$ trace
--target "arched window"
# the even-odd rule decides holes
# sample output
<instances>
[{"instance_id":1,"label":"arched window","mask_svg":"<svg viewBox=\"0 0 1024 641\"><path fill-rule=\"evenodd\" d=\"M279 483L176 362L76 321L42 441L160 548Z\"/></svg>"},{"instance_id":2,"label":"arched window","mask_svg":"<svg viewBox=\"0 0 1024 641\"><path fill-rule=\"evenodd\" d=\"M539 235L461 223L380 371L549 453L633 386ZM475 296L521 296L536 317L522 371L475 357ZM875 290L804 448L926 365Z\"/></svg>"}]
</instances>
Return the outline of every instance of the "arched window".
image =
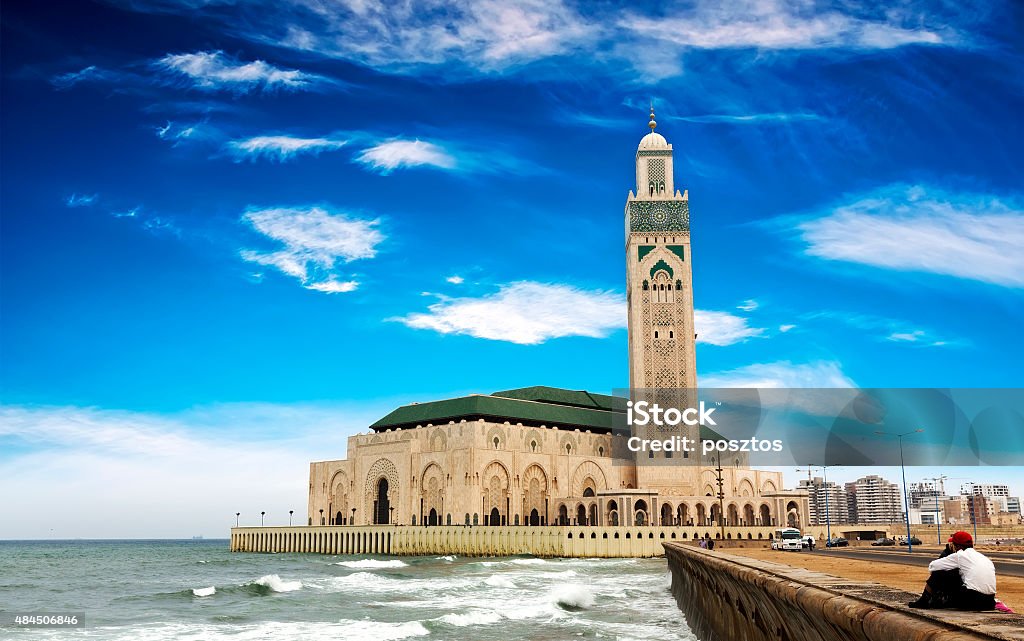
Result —
<instances>
[{"instance_id":1,"label":"arched window","mask_svg":"<svg viewBox=\"0 0 1024 641\"><path fill-rule=\"evenodd\" d=\"M682 286L681 280L677 279L675 283L675 288L677 291L681 290L681 284Z\"/></svg>"},{"instance_id":2,"label":"arched window","mask_svg":"<svg viewBox=\"0 0 1024 641\"><path fill-rule=\"evenodd\" d=\"M532 440L530 445L531 447L531 451L536 452L537 448L537 444L536 440Z\"/></svg>"},{"instance_id":3,"label":"arched window","mask_svg":"<svg viewBox=\"0 0 1024 641\"><path fill-rule=\"evenodd\" d=\"M648 291L649 289L649 284L648 280L644 280L642 284L642 288L644 291Z\"/></svg>"},{"instance_id":4,"label":"arched window","mask_svg":"<svg viewBox=\"0 0 1024 641\"><path fill-rule=\"evenodd\" d=\"M599 456L604 456L604 450L603 446L598 448L598 452Z\"/></svg>"},{"instance_id":5,"label":"arched window","mask_svg":"<svg viewBox=\"0 0 1024 641\"><path fill-rule=\"evenodd\" d=\"M499 437L495 436L492 441L495 449L499 449L499 446L500 442Z\"/></svg>"},{"instance_id":6,"label":"arched window","mask_svg":"<svg viewBox=\"0 0 1024 641\"><path fill-rule=\"evenodd\" d=\"M567 455L570 455L571 454L572 446L571 444L566 444L566 451Z\"/></svg>"}]
</instances>

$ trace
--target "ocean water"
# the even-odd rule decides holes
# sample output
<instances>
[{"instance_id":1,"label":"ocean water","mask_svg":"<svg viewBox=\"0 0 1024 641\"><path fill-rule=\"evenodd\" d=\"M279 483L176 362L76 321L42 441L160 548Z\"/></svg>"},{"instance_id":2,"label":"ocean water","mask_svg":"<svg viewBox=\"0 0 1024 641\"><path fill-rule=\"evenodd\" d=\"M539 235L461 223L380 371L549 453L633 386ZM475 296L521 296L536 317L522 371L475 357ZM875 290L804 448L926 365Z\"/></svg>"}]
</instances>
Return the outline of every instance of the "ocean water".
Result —
<instances>
[{"instance_id":1,"label":"ocean water","mask_svg":"<svg viewBox=\"0 0 1024 641\"><path fill-rule=\"evenodd\" d=\"M453 556L399 557L229 553L227 541L126 541L0 542L0 612L83 612L84 627L59 629L0 628L0 639L96 639L134 641L192 640L275 641L325 639L360 641L456 639L515 641L590 639L665 641L696 641L669 591L670 578L663 559L607 559L465 558Z\"/></svg>"}]
</instances>

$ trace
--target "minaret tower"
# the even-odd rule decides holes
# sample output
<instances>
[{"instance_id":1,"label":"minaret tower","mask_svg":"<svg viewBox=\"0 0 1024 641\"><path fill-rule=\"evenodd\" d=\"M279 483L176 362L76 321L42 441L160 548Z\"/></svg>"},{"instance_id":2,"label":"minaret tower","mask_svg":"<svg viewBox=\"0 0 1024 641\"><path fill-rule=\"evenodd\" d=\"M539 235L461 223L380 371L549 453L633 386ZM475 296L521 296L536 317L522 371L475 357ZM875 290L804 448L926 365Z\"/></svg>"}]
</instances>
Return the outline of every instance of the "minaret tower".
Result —
<instances>
[{"instance_id":1,"label":"minaret tower","mask_svg":"<svg viewBox=\"0 0 1024 641\"><path fill-rule=\"evenodd\" d=\"M649 124L650 132L641 139L636 155L636 192L629 192L625 209L630 386L634 389L696 389L694 310L692 287L688 193L673 189L673 149L663 136L654 131L657 125L652 105Z\"/></svg>"}]
</instances>

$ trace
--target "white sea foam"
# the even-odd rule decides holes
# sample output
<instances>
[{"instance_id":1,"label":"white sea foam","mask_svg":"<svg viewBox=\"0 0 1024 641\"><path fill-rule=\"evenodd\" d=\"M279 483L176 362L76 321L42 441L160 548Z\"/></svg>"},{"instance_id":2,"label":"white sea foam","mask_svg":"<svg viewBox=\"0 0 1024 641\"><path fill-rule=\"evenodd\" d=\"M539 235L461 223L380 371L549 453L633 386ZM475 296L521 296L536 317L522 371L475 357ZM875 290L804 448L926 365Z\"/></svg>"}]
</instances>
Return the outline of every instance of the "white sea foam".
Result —
<instances>
[{"instance_id":1,"label":"white sea foam","mask_svg":"<svg viewBox=\"0 0 1024 641\"><path fill-rule=\"evenodd\" d=\"M216 589L213 585L209 587L201 588L196 588L192 589L193 595L197 597L202 597L211 596L216 593Z\"/></svg>"},{"instance_id":2,"label":"white sea foam","mask_svg":"<svg viewBox=\"0 0 1024 641\"><path fill-rule=\"evenodd\" d=\"M276 592L288 592L298 590L302 588L302 583L299 581L289 581L283 580L276 574L262 576L254 582L257 584L265 586Z\"/></svg>"},{"instance_id":3,"label":"white sea foam","mask_svg":"<svg viewBox=\"0 0 1024 641\"><path fill-rule=\"evenodd\" d=\"M513 559L510 563L518 565L537 565L549 563L546 560L538 558L523 558L521 559Z\"/></svg>"},{"instance_id":4,"label":"white sea foam","mask_svg":"<svg viewBox=\"0 0 1024 641\"><path fill-rule=\"evenodd\" d=\"M454 555L444 555L446 556L436 557L435 561L436 560L441 560L449 562L451 562L455 561L457 557Z\"/></svg>"},{"instance_id":5,"label":"white sea foam","mask_svg":"<svg viewBox=\"0 0 1024 641\"><path fill-rule=\"evenodd\" d=\"M452 613L441 617L440 620L453 626L462 627L493 624L503 619L502 615L498 612L491 610L476 610L461 614Z\"/></svg>"},{"instance_id":6,"label":"white sea foam","mask_svg":"<svg viewBox=\"0 0 1024 641\"><path fill-rule=\"evenodd\" d=\"M494 587L515 588L516 586L511 580L501 575L496 574L488 577L484 582L486 585Z\"/></svg>"},{"instance_id":7,"label":"white sea foam","mask_svg":"<svg viewBox=\"0 0 1024 641\"><path fill-rule=\"evenodd\" d=\"M272 639L280 641L301 641L324 638L352 641L399 641L403 639L428 636L430 632L418 621L392 623L367 620L342 619L336 623L318 622L267 622L252 624L218 624L174 623L116 628L98 628L102 639L121 641L261 641ZM55 639L62 639L62 636L50 636Z\"/></svg>"},{"instance_id":8,"label":"white sea foam","mask_svg":"<svg viewBox=\"0 0 1024 641\"><path fill-rule=\"evenodd\" d=\"M367 559L362 559L355 561L345 561L337 562L335 565L356 569L371 569L388 568L407 567L408 564L398 559L387 560Z\"/></svg>"},{"instance_id":9,"label":"white sea foam","mask_svg":"<svg viewBox=\"0 0 1024 641\"><path fill-rule=\"evenodd\" d=\"M566 609L575 610L584 609L592 607L595 599L592 591L586 586L574 584L570 584L557 587L551 592L550 599L553 604Z\"/></svg>"}]
</instances>

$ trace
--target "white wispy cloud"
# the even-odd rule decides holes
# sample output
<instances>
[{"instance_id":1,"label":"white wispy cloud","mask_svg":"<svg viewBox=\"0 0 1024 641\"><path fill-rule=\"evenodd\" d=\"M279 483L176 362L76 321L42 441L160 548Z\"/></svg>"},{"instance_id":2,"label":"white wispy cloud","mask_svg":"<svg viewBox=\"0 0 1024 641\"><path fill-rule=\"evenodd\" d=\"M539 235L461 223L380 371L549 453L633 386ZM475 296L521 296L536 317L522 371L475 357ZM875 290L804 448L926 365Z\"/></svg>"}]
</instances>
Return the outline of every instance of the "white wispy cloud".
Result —
<instances>
[{"instance_id":1,"label":"white wispy cloud","mask_svg":"<svg viewBox=\"0 0 1024 641\"><path fill-rule=\"evenodd\" d=\"M92 205L98 200L98 194L80 194L74 193L65 198L65 204L69 207L73 208L80 207L87 207Z\"/></svg>"},{"instance_id":2,"label":"white wispy cloud","mask_svg":"<svg viewBox=\"0 0 1024 641\"><path fill-rule=\"evenodd\" d=\"M749 338L761 336L764 332L763 328L750 327L747 319L727 312L703 310L694 310L694 320L697 335L697 342L718 346L725 346L744 341Z\"/></svg>"},{"instance_id":3,"label":"white wispy cloud","mask_svg":"<svg viewBox=\"0 0 1024 641\"><path fill-rule=\"evenodd\" d=\"M168 414L76 407L6 405L0 409L0 440L9 446L0 455L0 492L5 498L6 517L0 523L0 538L157 537L224 536L240 510L242 523L259 524L259 511L268 511L267 524L288 524L288 510L294 508L296 523L304 523L309 461L344 456L347 436L363 429L388 408L348 407L337 404L233 404L203 407ZM52 521L33 518L38 506L61 502L63 518ZM153 497L162 495L174 486L176 501L154 501ZM259 484L251 483L253 469L261 470Z\"/></svg>"},{"instance_id":4,"label":"white wispy cloud","mask_svg":"<svg viewBox=\"0 0 1024 641\"><path fill-rule=\"evenodd\" d=\"M464 278L458 275L453 275L446 278L446 282L457 285L464 283Z\"/></svg>"},{"instance_id":5,"label":"white wispy cloud","mask_svg":"<svg viewBox=\"0 0 1024 641\"><path fill-rule=\"evenodd\" d=\"M898 20L893 13L873 19L843 12L837 8L817 11L805 4L773 0L722 4L709 0L700 0L687 12L671 12L663 17L652 17L636 14L628 15L619 22L620 27L639 36L687 47L706 49L735 48L780 49L817 49L826 48L885 49L911 44L941 44L953 36L908 20Z\"/></svg>"},{"instance_id":6,"label":"white wispy cloud","mask_svg":"<svg viewBox=\"0 0 1024 641\"><path fill-rule=\"evenodd\" d=\"M118 80L121 76L120 72L101 68L95 65L91 65L79 70L67 72L53 76L50 80L56 89L61 90L69 89L83 82L110 82Z\"/></svg>"},{"instance_id":7,"label":"white wispy cloud","mask_svg":"<svg viewBox=\"0 0 1024 641\"><path fill-rule=\"evenodd\" d=\"M246 92L258 89L268 90L277 89L297 90L311 88L326 81L325 77L293 69L283 69L261 60L246 62L236 60L219 51L200 51L195 53L169 54L155 62L158 68L188 79L194 87L207 90L227 89L240 92Z\"/></svg>"},{"instance_id":8,"label":"white wispy cloud","mask_svg":"<svg viewBox=\"0 0 1024 641\"><path fill-rule=\"evenodd\" d=\"M778 331L782 333L785 333L795 328L797 326L793 324L783 324L778 327Z\"/></svg>"},{"instance_id":9,"label":"white wispy cloud","mask_svg":"<svg viewBox=\"0 0 1024 641\"><path fill-rule=\"evenodd\" d=\"M626 306L623 295L614 291L582 289L571 285L520 281L501 286L498 291L478 297L441 297L424 312L393 319L413 328L433 330L443 334L462 334L480 338L530 345L542 343L550 339L571 336L602 338L614 331L626 327ZM731 345L762 334L764 329L750 327L746 319L726 312L695 310L698 342L719 346Z\"/></svg>"},{"instance_id":10,"label":"white wispy cloud","mask_svg":"<svg viewBox=\"0 0 1024 641\"><path fill-rule=\"evenodd\" d=\"M375 145L364 150L356 157L357 161L383 174L387 174L398 168L408 167L427 166L448 170L457 168L457 161L444 147L427 141L413 140L392 139Z\"/></svg>"},{"instance_id":11,"label":"white wispy cloud","mask_svg":"<svg viewBox=\"0 0 1024 641\"><path fill-rule=\"evenodd\" d=\"M823 321L836 322L854 328L868 338L880 341L886 341L934 347L962 345L967 343L963 339L955 340L939 336L934 330L922 327L910 321L886 317L867 313L836 310L821 310L800 315L800 320L804 323L811 324Z\"/></svg>"},{"instance_id":12,"label":"white wispy cloud","mask_svg":"<svg viewBox=\"0 0 1024 641\"><path fill-rule=\"evenodd\" d=\"M840 363L833 361L815 361L807 363L794 363L790 361L777 361L779 362L753 364L730 370L710 374L699 378L700 386L708 388L840 388L855 387L854 382L843 373Z\"/></svg>"},{"instance_id":13,"label":"white wispy cloud","mask_svg":"<svg viewBox=\"0 0 1024 641\"><path fill-rule=\"evenodd\" d=\"M798 233L806 245L805 254L823 259L856 263L892 270L925 272L950 276L1017 288L1024 287L1024 252L1019 250L1024 244L1024 208L1018 204L1005 202L997 197L973 194L956 194L925 186L891 185L834 207L797 224Z\"/></svg>"},{"instance_id":14,"label":"white wispy cloud","mask_svg":"<svg viewBox=\"0 0 1024 641\"><path fill-rule=\"evenodd\" d=\"M378 245L386 238L378 228L379 220L362 219L342 212L330 212L322 207L250 209L242 219L263 235L282 244L283 249L267 252L247 249L240 252L244 260L272 267L301 281L304 287L327 293L337 293L353 291L359 283L351 280L339 280L335 271L338 264L375 257Z\"/></svg>"},{"instance_id":15,"label":"white wispy cloud","mask_svg":"<svg viewBox=\"0 0 1024 641\"><path fill-rule=\"evenodd\" d=\"M771 113L725 114L683 115L665 115L659 119L684 121L694 123L756 124L782 122L782 123L816 121L821 121L826 118L818 114L805 112L775 112Z\"/></svg>"},{"instance_id":16,"label":"white wispy cloud","mask_svg":"<svg viewBox=\"0 0 1024 641\"><path fill-rule=\"evenodd\" d=\"M453 0L449 2L365 0L323 3L304 0L253 1L231 14L208 11L206 17L223 22L233 35L268 44L338 58L397 73L417 73L425 67L446 65L444 76L503 73L537 62L571 57L590 66L617 66L624 59L633 63L647 80L680 74L682 56L690 49L818 50L875 50L910 45L960 45L963 38L943 20L969 20L966 9L959 17L947 8L940 18L906 4L880 11L855 3L820 5L782 0L754 0L724 4L710 0L702 0L648 15L615 5L570 3L564 0L522 0L512 3L497 0ZM170 10L176 2L138 0L132 3L135 10ZM203 11L187 0L178 0L179 11Z\"/></svg>"},{"instance_id":17,"label":"white wispy cloud","mask_svg":"<svg viewBox=\"0 0 1024 641\"><path fill-rule=\"evenodd\" d=\"M759 306L758 302L753 299L748 299L737 305L737 309L748 312L756 310Z\"/></svg>"},{"instance_id":18,"label":"white wispy cloud","mask_svg":"<svg viewBox=\"0 0 1024 641\"><path fill-rule=\"evenodd\" d=\"M430 306L427 313L415 313L394 319L412 328L432 330L444 334L459 334L526 345L540 344L550 339L570 336L603 337L625 326L625 308L621 294L602 290L585 290L569 285L521 281L502 286L499 291L477 298L443 298Z\"/></svg>"},{"instance_id":19,"label":"white wispy cloud","mask_svg":"<svg viewBox=\"0 0 1024 641\"><path fill-rule=\"evenodd\" d=\"M286 135L261 135L238 140L228 141L227 146L229 151L237 161L248 159L266 158L274 161L283 162L291 159L300 154L306 154L317 155L322 152L339 149L347 144L348 140L335 137L326 137L304 138Z\"/></svg>"}]
</instances>

